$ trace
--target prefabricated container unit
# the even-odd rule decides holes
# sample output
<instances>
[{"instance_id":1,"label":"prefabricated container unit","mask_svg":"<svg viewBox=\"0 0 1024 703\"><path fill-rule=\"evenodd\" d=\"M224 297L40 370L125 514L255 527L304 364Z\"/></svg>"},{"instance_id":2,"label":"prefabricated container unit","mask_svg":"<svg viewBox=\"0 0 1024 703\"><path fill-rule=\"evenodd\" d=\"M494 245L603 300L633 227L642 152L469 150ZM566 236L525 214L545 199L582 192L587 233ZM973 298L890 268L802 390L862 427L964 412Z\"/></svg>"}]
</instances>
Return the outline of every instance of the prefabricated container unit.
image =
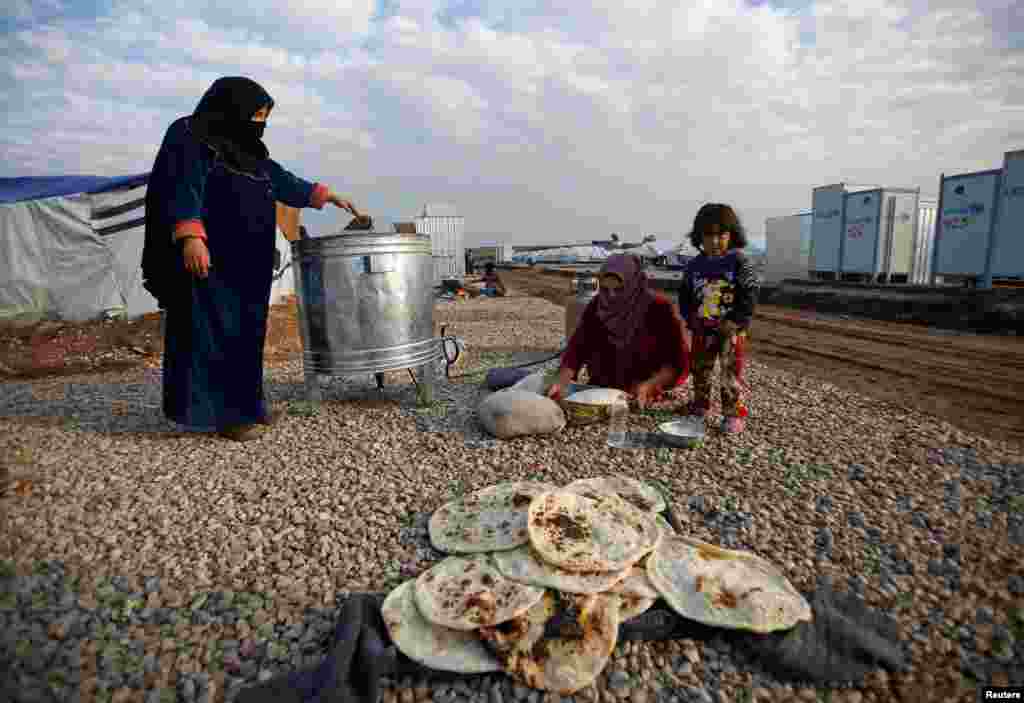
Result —
<instances>
[{"instance_id":1,"label":"prefabricated container unit","mask_svg":"<svg viewBox=\"0 0 1024 703\"><path fill-rule=\"evenodd\" d=\"M862 279L892 282L908 282L913 274L916 229L918 214L919 189L852 186L839 184L813 189L811 276L819 278L841 278L852 275Z\"/></svg>"},{"instance_id":2,"label":"prefabricated container unit","mask_svg":"<svg viewBox=\"0 0 1024 703\"><path fill-rule=\"evenodd\" d=\"M991 274L993 278L1004 279L1024 279L1024 149L1005 153L996 219L992 241L991 264Z\"/></svg>"},{"instance_id":3,"label":"prefabricated container unit","mask_svg":"<svg viewBox=\"0 0 1024 703\"><path fill-rule=\"evenodd\" d=\"M497 264L509 262L511 256L511 246L502 243L490 241L483 241L478 246L466 250L471 253L471 259L488 260Z\"/></svg>"},{"instance_id":4,"label":"prefabricated container unit","mask_svg":"<svg viewBox=\"0 0 1024 703\"><path fill-rule=\"evenodd\" d=\"M907 282L916 285L928 285L930 281L931 265L937 219L937 200L920 200L918 204L917 217L915 228L911 274Z\"/></svg>"},{"instance_id":5,"label":"prefabricated container unit","mask_svg":"<svg viewBox=\"0 0 1024 703\"><path fill-rule=\"evenodd\" d=\"M841 183L814 188L812 192L812 232L813 248L810 272L812 278L835 279L840 269L840 261L843 226L843 212L845 204L846 187Z\"/></svg>"},{"instance_id":6,"label":"prefabricated container unit","mask_svg":"<svg viewBox=\"0 0 1024 703\"><path fill-rule=\"evenodd\" d=\"M911 274L916 216L919 194L918 189L890 189L883 188L846 194L843 218L843 230L841 268L841 274L854 274L872 280L888 282L907 282Z\"/></svg>"},{"instance_id":7,"label":"prefabricated container unit","mask_svg":"<svg viewBox=\"0 0 1024 703\"><path fill-rule=\"evenodd\" d=\"M930 282L946 284L962 280L975 281L989 272L991 248L1002 170L998 169L940 177L938 222L932 254Z\"/></svg>"},{"instance_id":8,"label":"prefabricated container unit","mask_svg":"<svg viewBox=\"0 0 1024 703\"><path fill-rule=\"evenodd\" d=\"M428 205L423 208L423 214L415 219L417 234L430 234L436 283L446 279L462 279L465 275L464 218L456 214L453 206L445 204Z\"/></svg>"},{"instance_id":9,"label":"prefabricated container unit","mask_svg":"<svg viewBox=\"0 0 1024 703\"><path fill-rule=\"evenodd\" d=\"M806 212L785 216L767 218L765 223L766 255L763 277L766 283L778 283L786 279L803 279L807 278L811 263L811 237L813 213Z\"/></svg>"}]
</instances>

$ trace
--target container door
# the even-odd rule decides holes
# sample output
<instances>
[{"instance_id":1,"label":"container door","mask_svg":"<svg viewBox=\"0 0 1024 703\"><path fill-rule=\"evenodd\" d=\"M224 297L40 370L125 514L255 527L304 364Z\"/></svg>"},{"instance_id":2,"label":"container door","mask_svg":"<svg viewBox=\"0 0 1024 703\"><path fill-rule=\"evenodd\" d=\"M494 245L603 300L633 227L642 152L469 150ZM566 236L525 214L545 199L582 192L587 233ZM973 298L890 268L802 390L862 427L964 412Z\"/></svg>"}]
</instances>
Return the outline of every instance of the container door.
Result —
<instances>
[{"instance_id":1,"label":"container door","mask_svg":"<svg viewBox=\"0 0 1024 703\"><path fill-rule=\"evenodd\" d=\"M902 282L908 280L912 267L914 251L914 235L915 213L918 203L917 193L901 193L889 195L888 220L886 227L890 233L885 251L886 257L884 271L890 276L898 276Z\"/></svg>"},{"instance_id":2,"label":"container door","mask_svg":"<svg viewBox=\"0 0 1024 703\"><path fill-rule=\"evenodd\" d=\"M941 228L937 235L938 256L934 270L935 275L970 276L981 276L984 271L999 171L988 171L947 177L943 182L942 211L940 215Z\"/></svg>"},{"instance_id":3,"label":"container door","mask_svg":"<svg viewBox=\"0 0 1024 703\"><path fill-rule=\"evenodd\" d=\"M883 191L863 191L846 195L846 213L843 231L844 236L842 270L845 273L875 274L877 270L880 230L880 203Z\"/></svg>"},{"instance_id":4,"label":"container door","mask_svg":"<svg viewBox=\"0 0 1024 703\"><path fill-rule=\"evenodd\" d=\"M1003 174L1003 180L1000 195L1000 209L997 221L992 271L994 277L1024 278L1024 151L1006 153Z\"/></svg>"},{"instance_id":5,"label":"container door","mask_svg":"<svg viewBox=\"0 0 1024 703\"><path fill-rule=\"evenodd\" d=\"M839 270L840 246L842 223L842 211L845 194L844 186L839 185L815 188L812 195L813 213L813 270L834 272Z\"/></svg>"}]
</instances>

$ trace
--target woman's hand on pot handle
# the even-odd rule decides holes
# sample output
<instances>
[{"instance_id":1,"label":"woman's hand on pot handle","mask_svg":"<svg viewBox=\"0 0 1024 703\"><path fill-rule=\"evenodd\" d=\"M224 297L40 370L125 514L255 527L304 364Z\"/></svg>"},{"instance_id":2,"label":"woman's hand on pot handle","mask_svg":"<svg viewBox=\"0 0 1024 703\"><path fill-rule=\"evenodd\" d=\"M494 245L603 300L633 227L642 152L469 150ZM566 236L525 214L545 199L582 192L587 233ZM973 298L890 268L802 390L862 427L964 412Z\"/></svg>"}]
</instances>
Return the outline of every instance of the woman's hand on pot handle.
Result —
<instances>
[{"instance_id":1,"label":"woman's hand on pot handle","mask_svg":"<svg viewBox=\"0 0 1024 703\"><path fill-rule=\"evenodd\" d=\"M357 211L352 202L335 194L336 193L331 192L326 201L333 204L336 206L349 212L356 217L362 217L362 215Z\"/></svg>"},{"instance_id":2,"label":"woman's hand on pot handle","mask_svg":"<svg viewBox=\"0 0 1024 703\"><path fill-rule=\"evenodd\" d=\"M208 249L204 241L198 237L191 237L185 240L183 248L183 254L185 266L187 270L197 277L203 279L207 278L208 272L211 267L209 253Z\"/></svg>"}]
</instances>

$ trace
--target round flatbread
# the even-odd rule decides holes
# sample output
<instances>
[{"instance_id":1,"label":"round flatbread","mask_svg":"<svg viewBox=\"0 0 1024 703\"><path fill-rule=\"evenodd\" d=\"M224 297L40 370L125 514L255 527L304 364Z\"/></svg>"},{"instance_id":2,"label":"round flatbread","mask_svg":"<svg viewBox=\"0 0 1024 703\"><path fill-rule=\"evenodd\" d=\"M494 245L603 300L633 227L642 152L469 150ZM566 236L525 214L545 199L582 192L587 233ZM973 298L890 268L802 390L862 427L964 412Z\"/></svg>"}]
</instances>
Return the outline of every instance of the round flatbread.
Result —
<instances>
[{"instance_id":1,"label":"round flatbread","mask_svg":"<svg viewBox=\"0 0 1024 703\"><path fill-rule=\"evenodd\" d=\"M431 542L435 548L446 553L465 554L489 552L515 548L528 542L527 522L527 511L532 499L548 491L557 490L554 485L538 482L510 482L488 487L448 503L434 512L428 525Z\"/></svg>"},{"instance_id":2,"label":"round flatbread","mask_svg":"<svg viewBox=\"0 0 1024 703\"><path fill-rule=\"evenodd\" d=\"M532 688L570 696L594 682L607 665L616 644L620 622L621 598L612 594L586 595L547 591L543 599L521 617L497 628L482 628L479 632L481 638L493 649L505 672ZM544 634L546 621L557 616L560 622L559 637L546 638Z\"/></svg>"},{"instance_id":3,"label":"round flatbread","mask_svg":"<svg viewBox=\"0 0 1024 703\"><path fill-rule=\"evenodd\" d=\"M647 572L646 565L632 567L624 578L609 589L609 592L625 596L632 596L642 598L655 599L659 598L661 594L651 581Z\"/></svg>"},{"instance_id":4,"label":"round flatbread","mask_svg":"<svg viewBox=\"0 0 1024 703\"><path fill-rule=\"evenodd\" d=\"M412 660L432 669L470 674L501 671L501 664L485 646L475 632L460 631L435 625L423 618L415 603L415 580L409 580L397 587L387 596L382 606L382 615L390 636L398 649Z\"/></svg>"},{"instance_id":5,"label":"round flatbread","mask_svg":"<svg viewBox=\"0 0 1024 703\"><path fill-rule=\"evenodd\" d=\"M532 502L529 511L528 529L530 542L537 554L546 562L568 571L619 571L630 567L654 548L661 535L652 515L640 511L614 495L606 495L594 500L569 491L557 491L541 495Z\"/></svg>"},{"instance_id":6,"label":"round flatbread","mask_svg":"<svg viewBox=\"0 0 1024 703\"><path fill-rule=\"evenodd\" d=\"M653 606L658 598L645 598L631 595L629 596L622 595L621 598L620 618L621 622L625 622L638 616L643 614Z\"/></svg>"},{"instance_id":7,"label":"round flatbread","mask_svg":"<svg viewBox=\"0 0 1024 703\"><path fill-rule=\"evenodd\" d=\"M631 478L623 476L609 476L577 480L565 487L564 490L577 493L596 500L599 496L611 494L617 495L628 503L644 512L651 513L660 513L667 508L666 502L662 495L653 487Z\"/></svg>"},{"instance_id":8,"label":"round flatbread","mask_svg":"<svg viewBox=\"0 0 1024 703\"><path fill-rule=\"evenodd\" d=\"M663 536L669 536L677 534L675 530L665 517L661 514L657 514L655 517L655 521Z\"/></svg>"},{"instance_id":9,"label":"round flatbread","mask_svg":"<svg viewBox=\"0 0 1024 703\"><path fill-rule=\"evenodd\" d=\"M626 576L627 571L587 572L577 572L567 571L546 562L538 556L531 546L525 545L516 549L493 553L492 558L497 568L506 578L525 584L573 593L594 594L608 591Z\"/></svg>"},{"instance_id":10,"label":"round flatbread","mask_svg":"<svg viewBox=\"0 0 1024 703\"><path fill-rule=\"evenodd\" d=\"M668 604L682 616L708 625L764 633L792 628L799 622L812 620L812 612L809 604L776 567L754 554L728 550L680 536L666 536L647 560L648 577Z\"/></svg>"},{"instance_id":11,"label":"round flatbread","mask_svg":"<svg viewBox=\"0 0 1024 703\"><path fill-rule=\"evenodd\" d=\"M496 625L522 614L543 597L544 589L526 585L505 578L494 566L487 555L477 555L470 557L448 557L418 577L415 586L415 600L421 614L431 623L457 630L470 630L489 625Z\"/></svg>"}]
</instances>

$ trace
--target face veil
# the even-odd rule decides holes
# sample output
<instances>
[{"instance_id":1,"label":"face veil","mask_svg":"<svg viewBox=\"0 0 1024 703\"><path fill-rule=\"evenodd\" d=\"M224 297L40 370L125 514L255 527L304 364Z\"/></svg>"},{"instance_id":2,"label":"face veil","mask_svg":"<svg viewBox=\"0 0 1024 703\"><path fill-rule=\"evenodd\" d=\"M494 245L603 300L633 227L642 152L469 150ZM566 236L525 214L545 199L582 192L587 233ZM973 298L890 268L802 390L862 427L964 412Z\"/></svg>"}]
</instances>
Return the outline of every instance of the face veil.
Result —
<instances>
[{"instance_id":1,"label":"face veil","mask_svg":"<svg viewBox=\"0 0 1024 703\"><path fill-rule=\"evenodd\" d=\"M197 138L219 151L231 167L249 174L259 175L261 163L269 157L269 151L262 140L265 123L252 121L253 115L263 107L273 107L274 102L270 95L256 82L244 77L223 77L214 82L199 102L190 120L191 129Z\"/></svg>"}]
</instances>

